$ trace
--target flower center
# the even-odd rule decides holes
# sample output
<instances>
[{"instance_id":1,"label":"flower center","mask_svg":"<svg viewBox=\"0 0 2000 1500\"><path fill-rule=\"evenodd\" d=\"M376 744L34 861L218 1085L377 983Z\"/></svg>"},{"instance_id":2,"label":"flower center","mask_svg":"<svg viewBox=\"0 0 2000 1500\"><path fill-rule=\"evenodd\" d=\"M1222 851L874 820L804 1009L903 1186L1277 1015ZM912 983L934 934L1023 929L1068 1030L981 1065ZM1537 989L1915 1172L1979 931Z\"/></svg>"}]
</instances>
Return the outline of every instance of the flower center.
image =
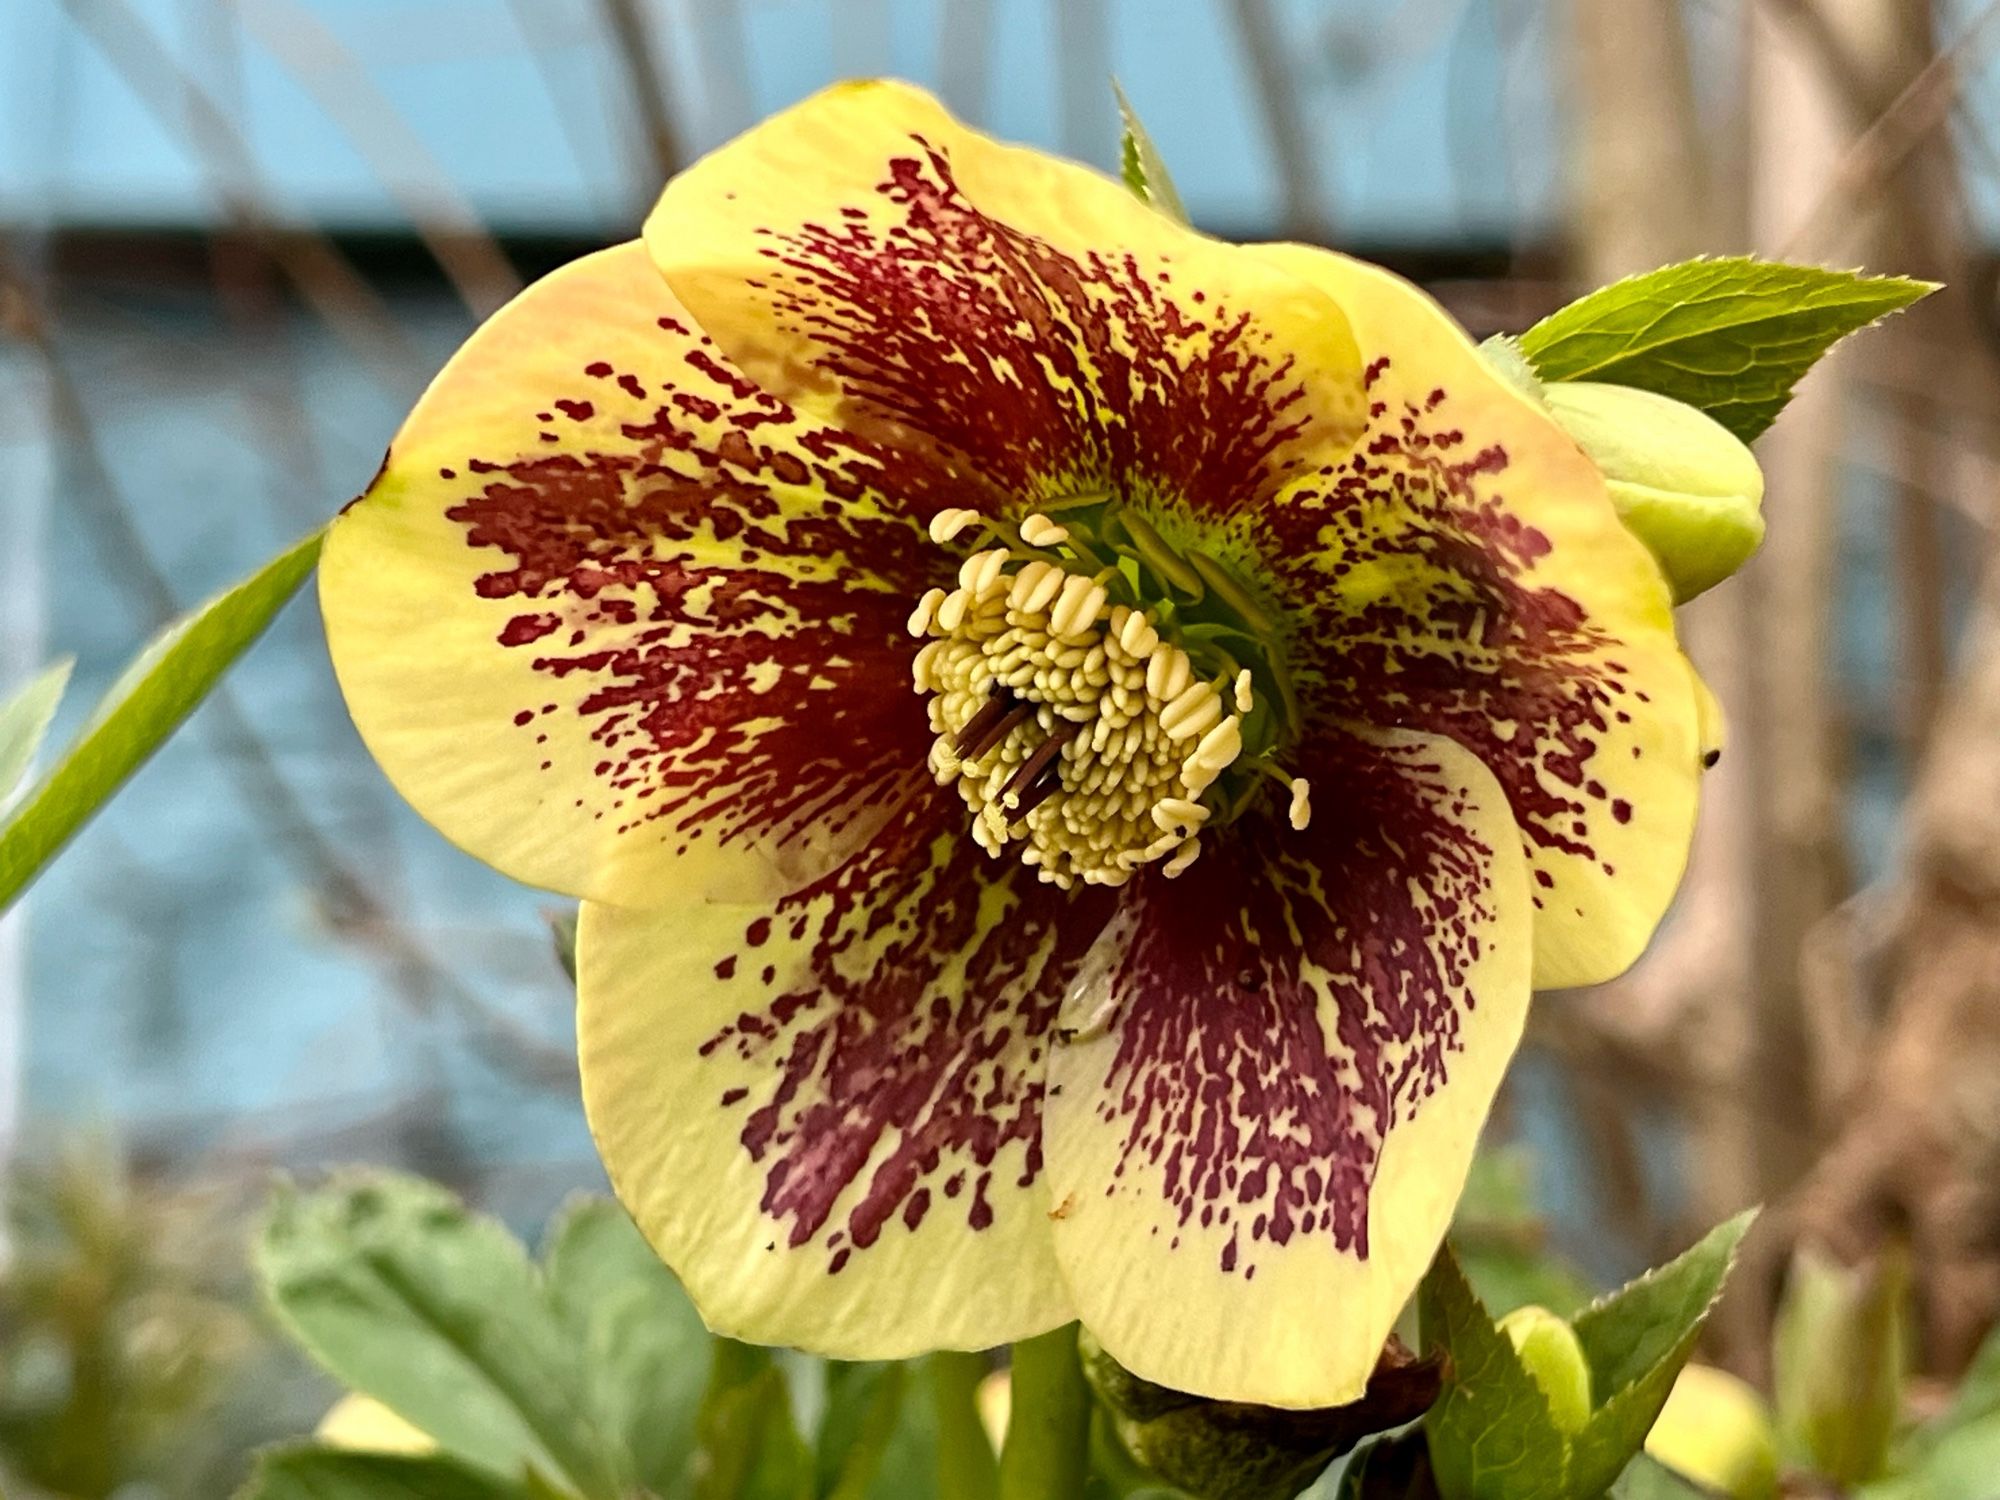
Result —
<instances>
[{"instance_id":1,"label":"flower center","mask_svg":"<svg viewBox=\"0 0 2000 1500\"><path fill-rule=\"evenodd\" d=\"M1310 815L1309 786L1274 763L1296 729L1298 716L1274 621L1224 564L1202 552L1174 549L1142 514L1098 492L1059 502L1015 525L967 509L945 511L932 520L931 535L940 544L972 542L953 590L933 588L916 604L908 629L923 640L912 669L935 735L928 762L940 784L955 783L972 814L972 837L993 856L1012 846L1044 881L1120 886L1142 866L1159 860L1172 878L1199 857L1201 833L1230 821L1267 785L1287 792L1292 827L1304 828Z\"/></svg>"}]
</instances>

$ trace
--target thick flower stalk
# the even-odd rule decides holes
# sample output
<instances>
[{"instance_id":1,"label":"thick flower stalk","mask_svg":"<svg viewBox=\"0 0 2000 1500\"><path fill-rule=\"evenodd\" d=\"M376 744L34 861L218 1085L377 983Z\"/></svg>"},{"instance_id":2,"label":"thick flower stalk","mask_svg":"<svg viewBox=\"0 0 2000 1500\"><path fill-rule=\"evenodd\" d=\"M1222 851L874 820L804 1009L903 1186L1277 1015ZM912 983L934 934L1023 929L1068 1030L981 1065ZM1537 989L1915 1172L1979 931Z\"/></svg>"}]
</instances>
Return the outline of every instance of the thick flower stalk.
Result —
<instances>
[{"instance_id":1,"label":"thick flower stalk","mask_svg":"<svg viewBox=\"0 0 2000 1500\"><path fill-rule=\"evenodd\" d=\"M1226 246L1182 227L1092 171L974 134L910 87L836 87L758 127L670 182L643 237L552 274L483 327L438 379L328 541L321 583L332 653L357 724L396 785L446 836L515 877L581 898L579 1042L588 1117L619 1195L719 1333L861 1358L994 1345L1079 1319L1133 1372L1190 1393L1300 1407L1356 1398L1443 1232L1534 987L1588 984L1618 973L1643 949L1677 882L1691 834L1703 752L1697 681L1676 644L1662 571L1620 524L1599 471L1543 408L1495 375L1433 302L1380 269L1303 245Z\"/></svg>"}]
</instances>

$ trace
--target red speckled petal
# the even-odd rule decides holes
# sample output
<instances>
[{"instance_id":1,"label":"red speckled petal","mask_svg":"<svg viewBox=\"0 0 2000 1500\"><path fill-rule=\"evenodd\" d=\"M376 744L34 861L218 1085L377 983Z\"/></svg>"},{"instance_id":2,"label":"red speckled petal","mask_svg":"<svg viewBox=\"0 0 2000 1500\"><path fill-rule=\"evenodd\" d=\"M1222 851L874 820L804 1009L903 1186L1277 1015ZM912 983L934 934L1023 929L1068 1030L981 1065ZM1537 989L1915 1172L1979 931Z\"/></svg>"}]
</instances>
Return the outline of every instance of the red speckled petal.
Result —
<instances>
[{"instance_id":1,"label":"red speckled petal","mask_svg":"<svg viewBox=\"0 0 2000 1500\"><path fill-rule=\"evenodd\" d=\"M1258 812L1203 843L1203 855L1179 880L1143 876L1089 960L1062 1018L1077 1035L1052 1053L1046 1143L1059 1258L1080 1317L1119 1361L1146 1379L1212 1397L1290 1407L1337 1405L1361 1395L1392 1324L1435 1252L1465 1179L1474 1145L1526 1018L1533 927L1519 836L1496 781L1469 753L1446 739L1395 732L1350 737L1335 730L1300 747L1298 768L1314 782L1314 818L1302 833Z\"/></svg>"},{"instance_id":2,"label":"red speckled petal","mask_svg":"<svg viewBox=\"0 0 2000 1500\"><path fill-rule=\"evenodd\" d=\"M1063 896L1013 860L991 861L962 835L963 809L950 791L937 791L840 871L770 909L707 905L654 914L586 904L579 936L579 1041L586 1112L617 1193L718 1333L854 1358L902 1357L938 1347L986 1347L1044 1330L1073 1317L1051 1253L1040 1143L1046 1041L1065 987L1107 913L1106 901Z\"/></svg>"},{"instance_id":3,"label":"red speckled petal","mask_svg":"<svg viewBox=\"0 0 2000 1500\"><path fill-rule=\"evenodd\" d=\"M765 388L848 429L941 452L977 493L963 504L1005 504L1104 485L1173 496L1202 511L1228 511L1253 503L1301 464L1350 441L1361 420L1360 365L1346 318L1335 301L1258 258L1199 235L1147 207L1111 178L1036 151L1002 145L959 124L929 95L901 83L840 84L766 121L672 180L645 227L649 250L701 324Z\"/></svg>"},{"instance_id":4,"label":"red speckled petal","mask_svg":"<svg viewBox=\"0 0 2000 1500\"><path fill-rule=\"evenodd\" d=\"M1354 454L1295 485L1259 517L1262 549L1310 626L1297 646L1303 690L1328 713L1449 735L1476 753L1501 781L1524 834L1534 888L1537 988L1591 984L1617 975L1641 954L1676 890L1692 839L1702 759L1701 714L1688 665L1676 642L1668 590L1655 562L1618 520L1597 470L1547 414L1491 371L1460 329L1424 294L1381 269L1306 246L1265 246L1258 250L1341 299L1369 358L1370 423Z\"/></svg>"},{"instance_id":5,"label":"red speckled petal","mask_svg":"<svg viewBox=\"0 0 2000 1500\"><path fill-rule=\"evenodd\" d=\"M799 418L720 361L635 242L576 262L535 285L483 327L440 375L398 436L376 482L332 527L321 566L321 596L332 657L354 718L373 753L408 800L452 840L517 878L572 894L633 904L774 898L831 869L922 786L929 733L909 684L908 609L949 560L926 540L921 523L947 499L938 472Z\"/></svg>"}]
</instances>

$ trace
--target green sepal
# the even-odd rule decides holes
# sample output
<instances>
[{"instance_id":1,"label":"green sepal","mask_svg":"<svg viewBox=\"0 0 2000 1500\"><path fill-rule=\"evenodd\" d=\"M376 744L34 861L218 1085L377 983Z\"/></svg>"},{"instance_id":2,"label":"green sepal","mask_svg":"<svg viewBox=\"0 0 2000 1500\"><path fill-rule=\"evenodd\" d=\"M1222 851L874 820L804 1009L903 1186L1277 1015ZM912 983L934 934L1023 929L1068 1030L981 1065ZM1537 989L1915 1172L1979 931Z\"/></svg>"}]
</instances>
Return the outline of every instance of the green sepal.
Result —
<instances>
[{"instance_id":1,"label":"green sepal","mask_svg":"<svg viewBox=\"0 0 2000 1500\"><path fill-rule=\"evenodd\" d=\"M1382 1355L1364 1396L1338 1408L1287 1410L1196 1397L1144 1380L1121 1367L1085 1332L1080 1341L1085 1373L1125 1452L1144 1470L1199 1500L1290 1500L1335 1459L1369 1437L1418 1419L1439 1393L1441 1374L1438 1360L1417 1358L1393 1339Z\"/></svg>"},{"instance_id":2,"label":"green sepal","mask_svg":"<svg viewBox=\"0 0 2000 1500\"><path fill-rule=\"evenodd\" d=\"M1120 161L1122 178L1129 189L1143 201L1178 222L1186 225L1189 221L1185 207L1159 152L1121 85L1114 79L1112 85L1117 100L1122 126Z\"/></svg>"},{"instance_id":3,"label":"green sepal","mask_svg":"<svg viewBox=\"0 0 2000 1500\"><path fill-rule=\"evenodd\" d=\"M1835 342L1937 291L1937 283L1733 257L1682 262L1618 281L1567 305L1520 335L1519 346L1544 382L1588 380L1652 390L1705 412L1746 443L1766 430L1788 402L1797 382Z\"/></svg>"},{"instance_id":4,"label":"green sepal","mask_svg":"<svg viewBox=\"0 0 2000 1500\"><path fill-rule=\"evenodd\" d=\"M0 705L0 806L5 803L31 768L36 753L47 732L68 683L74 662L66 657L45 668Z\"/></svg>"}]
</instances>

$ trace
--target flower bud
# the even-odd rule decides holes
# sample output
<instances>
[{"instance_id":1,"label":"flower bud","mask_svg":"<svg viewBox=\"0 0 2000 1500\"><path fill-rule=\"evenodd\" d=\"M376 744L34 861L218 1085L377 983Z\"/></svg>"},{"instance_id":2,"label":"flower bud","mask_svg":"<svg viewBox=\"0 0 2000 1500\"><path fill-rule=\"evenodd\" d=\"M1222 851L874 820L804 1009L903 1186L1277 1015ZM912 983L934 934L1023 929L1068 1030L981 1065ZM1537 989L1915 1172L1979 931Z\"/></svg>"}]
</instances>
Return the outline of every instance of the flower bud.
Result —
<instances>
[{"instance_id":1,"label":"flower bud","mask_svg":"<svg viewBox=\"0 0 2000 1500\"><path fill-rule=\"evenodd\" d=\"M1500 1320L1499 1328L1507 1334L1519 1358L1546 1398L1553 1423L1561 1432L1572 1435L1582 1430L1592 1413L1591 1371L1579 1342L1569 1323L1545 1308L1531 1304L1514 1310Z\"/></svg>"},{"instance_id":2,"label":"flower bud","mask_svg":"<svg viewBox=\"0 0 2000 1500\"><path fill-rule=\"evenodd\" d=\"M1704 412L1654 392L1607 384L1567 382L1546 384L1542 394L1549 411L1600 469L1621 520L1654 554L1668 578L1677 604L1689 600L1735 572L1754 553L1766 529L1759 509L1764 487L1761 469L1748 447Z\"/></svg>"},{"instance_id":3,"label":"flower bud","mask_svg":"<svg viewBox=\"0 0 2000 1500\"><path fill-rule=\"evenodd\" d=\"M1764 1399L1745 1382L1719 1369L1690 1363L1680 1373L1666 1403L1644 1443L1648 1454L1680 1475L1735 1500L1770 1500L1777 1494L1778 1462L1772 1422Z\"/></svg>"}]
</instances>

